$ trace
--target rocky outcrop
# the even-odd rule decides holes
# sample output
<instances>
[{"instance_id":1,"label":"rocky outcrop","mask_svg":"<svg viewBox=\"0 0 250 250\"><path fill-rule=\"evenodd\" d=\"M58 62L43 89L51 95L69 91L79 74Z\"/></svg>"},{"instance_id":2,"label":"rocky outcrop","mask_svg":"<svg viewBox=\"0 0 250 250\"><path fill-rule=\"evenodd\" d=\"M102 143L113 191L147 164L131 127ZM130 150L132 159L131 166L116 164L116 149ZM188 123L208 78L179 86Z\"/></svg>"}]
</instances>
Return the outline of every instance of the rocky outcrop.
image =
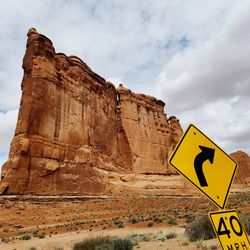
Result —
<instances>
[{"instance_id":1,"label":"rocky outcrop","mask_svg":"<svg viewBox=\"0 0 250 250\"><path fill-rule=\"evenodd\" d=\"M247 153L240 151L236 151L238 152L235 152L230 155L238 164L238 170L237 170L234 182L236 184L242 184L248 186L250 186L250 158Z\"/></svg>"},{"instance_id":2,"label":"rocky outcrop","mask_svg":"<svg viewBox=\"0 0 250 250\"><path fill-rule=\"evenodd\" d=\"M177 119L174 116L168 119L164 111L165 103L153 97L142 94L136 94L120 85L118 89L118 101L117 110L120 115L122 124L132 153L133 169L134 173L157 173L164 174L173 172L173 170L169 167L167 159L182 134L182 130Z\"/></svg>"},{"instance_id":3,"label":"rocky outcrop","mask_svg":"<svg viewBox=\"0 0 250 250\"><path fill-rule=\"evenodd\" d=\"M113 84L107 81L95 73L80 59L74 56L67 56L62 53L56 53L52 43L48 38L38 33L34 28L29 30L26 51L23 61L24 76L22 82L22 95L15 135L12 141L8 161L2 166L2 180L0 186L0 192L7 194L99 194L109 192L108 172L123 173L169 174L173 173L167 162L167 158L179 139L182 132L179 122L174 116L168 119L164 112L164 103L152 97L141 94L136 94L122 86L116 89Z\"/></svg>"}]
</instances>

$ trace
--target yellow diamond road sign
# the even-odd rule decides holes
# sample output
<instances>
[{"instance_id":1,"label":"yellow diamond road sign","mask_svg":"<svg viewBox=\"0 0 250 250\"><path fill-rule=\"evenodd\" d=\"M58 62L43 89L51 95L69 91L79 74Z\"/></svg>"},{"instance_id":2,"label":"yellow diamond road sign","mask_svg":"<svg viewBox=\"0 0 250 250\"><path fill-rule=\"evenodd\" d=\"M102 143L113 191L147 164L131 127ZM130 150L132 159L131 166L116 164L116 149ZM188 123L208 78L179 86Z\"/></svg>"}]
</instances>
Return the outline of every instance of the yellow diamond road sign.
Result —
<instances>
[{"instance_id":1,"label":"yellow diamond road sign","mask_svg":"<svg viewBox=\"0 0 250 250\"><path fill-rule=\"evenodd\" d=\"M183 175L203 193L215 203L218 207L223 208L225 207L230 188L236 172L237 167L237 163L220 148L211 140L197 128L191 124L189 126L176 147L169 161L172 166L180 173Z\"/></svg>"},{"instance_id":2,"label":"yellow diamond road sign","mask_svg":"<svg viewBox=\"0 0 250 250\"><path fill-rule=\"evenodd\" d=\"M211 222L212 220L213 227L222 247L222 249L229 250L245 250L250 249L250 243L243 225L238 214L236 210L224 210L222 211L209 213Z\"/></svg>"}]
</instances>

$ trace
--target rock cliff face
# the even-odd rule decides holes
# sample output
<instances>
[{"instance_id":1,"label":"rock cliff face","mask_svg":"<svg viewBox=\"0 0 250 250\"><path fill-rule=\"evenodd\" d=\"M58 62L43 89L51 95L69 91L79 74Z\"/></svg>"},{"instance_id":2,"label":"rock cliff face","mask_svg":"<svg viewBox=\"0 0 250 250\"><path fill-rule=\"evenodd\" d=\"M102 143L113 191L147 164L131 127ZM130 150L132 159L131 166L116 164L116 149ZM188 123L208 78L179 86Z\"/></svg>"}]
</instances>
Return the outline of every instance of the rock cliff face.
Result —
<instances>
[{"instance_id":1,"label":"rock cliff face","mask_svg":"<svg viewBox=\"0 0 250 250\"><path fill-rule=\"evenodd\" d=\"M135 94L121 85L118 89L118 103L117 110L120 115L122 124L132 153L133 171L137 173L158 173L163 174L172 172L168 165L167 158L183 133L178 120L174 117L167 118L166 114L164 114L164 108L165 104L161 101L153 97L142 95L144 94Z\"/></svg>"},{"instance_id":2,"label":"rock cliff face","mask_svg":"<svg viewBox=\"0 0 250 250\"><path fill-rule=\"evenodd\" d=\"M152 97L141 94L136 94L122 86L116 89L113 84L107 81L95 73L80 59L74 56L67 57L64 53L56 53L52 43L48 38L38 33L34 28L29 30L26 51L23 61L24 76L22 82L22 95L15 135L12 141L8 161L2 166L2 180L0 184L0 192L6 194L101 194L109 192L109 172L122 173L170 174L174 172L167 163L167 159L183 132L175 116L168 119L164 112L164 103Z\"/></svg>"},{"instance_id":3,"label":"rock cliff face","mask_svg":"<svg viewBox=\"0 0 250 250\"><path fill-rule=\"evenodd\" d=\"M238 170L236 173L235 179L234 183L238 184L242 184L248 186L250 186L250 158L247 153L240 151L239 151L232 153L230 156L239 164L238 169Z\"/></svg>"}]
</instances>

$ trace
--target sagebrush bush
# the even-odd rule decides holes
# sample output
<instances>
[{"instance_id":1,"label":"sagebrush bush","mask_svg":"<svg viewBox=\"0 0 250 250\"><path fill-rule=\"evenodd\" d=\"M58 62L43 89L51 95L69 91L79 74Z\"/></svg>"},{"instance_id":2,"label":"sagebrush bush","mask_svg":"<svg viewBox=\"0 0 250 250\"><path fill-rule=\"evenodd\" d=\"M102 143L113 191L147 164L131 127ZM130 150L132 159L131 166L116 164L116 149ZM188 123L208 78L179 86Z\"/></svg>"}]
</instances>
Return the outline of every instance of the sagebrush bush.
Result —
<instances>
[{"instance_id":1,"label":"sagebrush bush","mask_svg":"<svg viewBox=\"0 0 250 250\"><path fill-rule=\"evenodd\" d=\"M188 238L190 241L205 240L211 239L215 237L215 234L211 223L207 215L205 216L203 216L195 220L191 223L187 225L186 230L186 234Z\"/></svg>"},{"instance_id":2,"label":"sagebrush bush","mask_svg":"<svg viewBox=\"0 0 250 250\"><path fill-rule=\"evenodd\" d=\"M132 250L133 246L132 242L130 241L131 240L118 238L114 240L114 250Z\"/></svg>"},{"instance_id":3,"label":"sagebrush bush","mask_svg":"<svg viewBox=\"0 0 250 250\"><path fill-rule=\"evenodd\" d=\"M109 237L98 237L96 238L86 239L81 242L75 244L73 248L73 250L94 250L99 247L102 246L109 246L113 247L113 242L111 238Z\"/></svg>"},{"instance_id":4,"label":"sagebrush bush","mask_svg":"<svg viewBox=\"0 0 250 250\"><path fill-rule=\"evenodd\" d=\"M120 224L118 224L118 228L124 228L124 224L122 223Z\"/></svg>"},{"instance_id":5,"label":"sagebrush bush","mask_svg":"<svg viewBox=\"0 0 250 250\"><path fill-rule=\"evenodd\" d=\"M175 217L169 217L167 221L169 225L177 225L177 221Z\"/></svg>"},{"instance_id":6,"label":"sagebrush bush","mask_svg":"<svg viewBox=\"0 0 250 250\"><path fill-rule=\"evenodd\" d=\"M19 240L30 240L31 238L31 236L29 235L24 235L20 237Z\"/></svg>"},{"instance_id":7,"label":"sagebrush bush","mask_svg":"<svg viewBox=\"0 0 250 250\"><path fill-rule=\"evenodd\" d=\"M246 232L248 233L246 234L250 234L250 214L248 213L246 214L241 214L240 216L243 224L244 224Z\"/></svg>"},{"instance_id":8,"label":"sagebrush bush","mask_svg":"<svg viewBox=\"0 0 250 250\"><path fill-rule=\"evenodd\" d=\"M175 233L171 233L173 232L170 233L166 235L166 239L172 239L177 237L177 234Z\"/></svg>"},{"instance_id":9,"label":"sagebrush bush","mask_svg":"<svg viewBox=\"0 0 250 250\"><path fill-rule=\"evenodd\" d=\"M11 239L9 238L4 238L0 240L2 241L1 242L7 243L11 241Z\"/></svg>"},{"instance_id":10,"label":"sagebrush bush","mask_svg":"<svg viewBox=\"0 0 250 250\"><path fill-rule=\"evenodd\" d=\"M194 221L195 220L195 216L190 214L186 214L184 217L186 218L186 223L189 223Z\"/></svg>"},{"instance_id":11,"label":"sagebrush bush","mask_svg":"<svg viewBox=\"0 0 250 250\"><path fill-rule=\"evenodd\" d=\"M152 220L157 223L162 223L162 219L157 217L156 217Z\"/></svg>"},{"instance_id":12,"label":"sagebrush bush","mask_svg":"<svg viewBox=\"0 0 250 250\"><path fill-rule=\"evenodd\" d=\"M105 237L96 237L98 238L93 238L84 240L81 242L75 244L73 248L73 250L132 250L133 246L132 242L130 240L126 239L117 238Z\"/></svg>"},{"instance_id":13,"label":"sagebrush bush","mask_svg":"<svg viewBox=\"0 0 250 250\"><path fill-rule=\"evenodd\" d=\"M153 222L149 222L147 226L150 227L154 226L153 225Z\"/></svg>"},{"instance_id":14,"label":"sagebrush bush","mask_svg":"<svg viewBox=\"0 0 250 250\"><path fill-rule=\"evenodd\" d=\"M129 221L133 224L139 223L139 220L137 218L133 218Z\"/></svg>"}]
</instances>

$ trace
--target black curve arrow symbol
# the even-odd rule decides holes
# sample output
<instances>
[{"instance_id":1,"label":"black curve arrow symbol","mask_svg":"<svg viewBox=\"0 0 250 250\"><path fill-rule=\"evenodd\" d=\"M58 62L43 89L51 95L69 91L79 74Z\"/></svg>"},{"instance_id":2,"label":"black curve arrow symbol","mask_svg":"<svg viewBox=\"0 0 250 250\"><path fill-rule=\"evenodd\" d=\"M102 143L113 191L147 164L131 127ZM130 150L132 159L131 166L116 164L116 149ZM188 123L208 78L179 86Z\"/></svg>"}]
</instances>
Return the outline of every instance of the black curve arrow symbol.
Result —
<instances>
[{"instance_id":1,"label":"black curve arrow symbol","mask_svg":"<svg viewBox=\"0 0 250 250\"><path fill-rule=\"evenodd\" d=\"M206 179L204 175L202 167L203 163L207 160L209 160L211 164L213 164L215 149L210 148L203 146L199 146L199 147L202 151L197 155L194 161L194 166L196 173L197 176L201 187L209 186L208 185Z\"/></svg>"}]
</instances>

